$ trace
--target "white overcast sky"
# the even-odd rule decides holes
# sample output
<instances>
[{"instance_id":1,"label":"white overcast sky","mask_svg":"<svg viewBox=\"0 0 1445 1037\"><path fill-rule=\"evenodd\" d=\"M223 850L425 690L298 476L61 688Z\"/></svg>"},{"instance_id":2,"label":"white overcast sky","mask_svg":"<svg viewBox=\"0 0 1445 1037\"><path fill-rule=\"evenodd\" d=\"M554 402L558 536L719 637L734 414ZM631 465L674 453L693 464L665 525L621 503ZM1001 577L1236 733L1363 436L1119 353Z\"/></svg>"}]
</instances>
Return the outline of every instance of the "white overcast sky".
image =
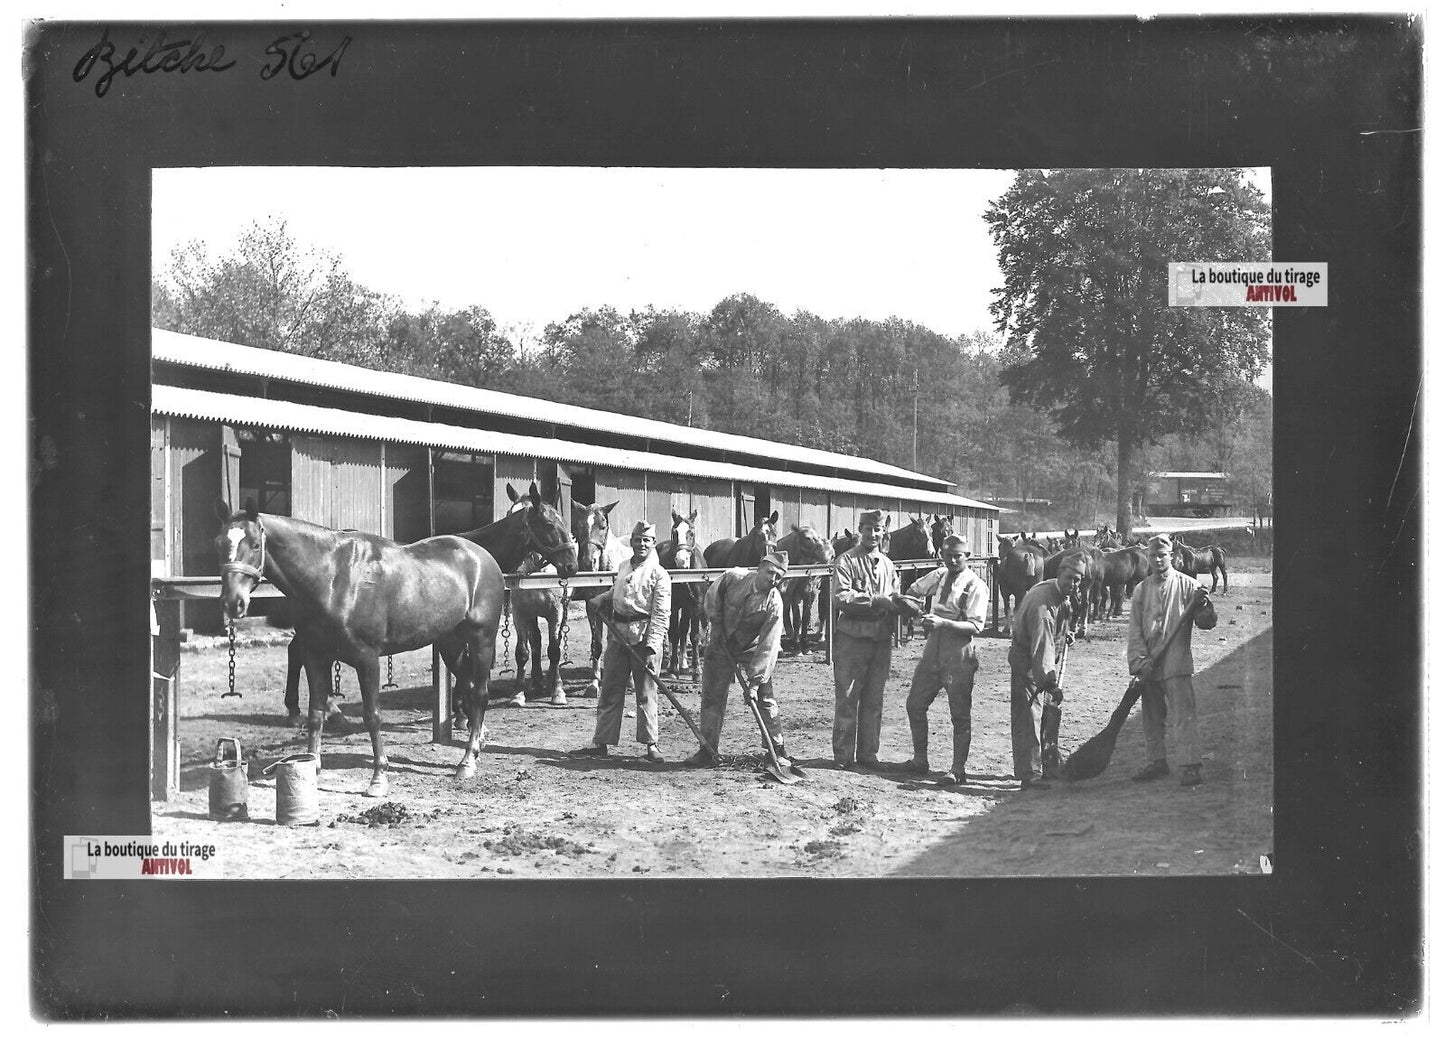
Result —
<instances>
[{"instance_id":1,"label":"white overcast sky","mask_svg":"<svg viewBox=\"0 0 1445 1037\"><path fill-rule=\"evenodd\" d=\"M201 239L213 257L227 252L247 225L274 214L285 218L297 243L337 253L356 282L418 308L434 301L449 309L480 304L504 327L531 326L534 333L584 307L677 308L704 313L732 293L748 292L790 313L803 308L825 318L898 316L951 337L990 328L990 290L1002 282L983 212L1012 182L1008 170L586 168L582 167L350 168L330 167L209 167L153 171L153 270L161 275L175 246Z\"/></svg>"}]
</instances>

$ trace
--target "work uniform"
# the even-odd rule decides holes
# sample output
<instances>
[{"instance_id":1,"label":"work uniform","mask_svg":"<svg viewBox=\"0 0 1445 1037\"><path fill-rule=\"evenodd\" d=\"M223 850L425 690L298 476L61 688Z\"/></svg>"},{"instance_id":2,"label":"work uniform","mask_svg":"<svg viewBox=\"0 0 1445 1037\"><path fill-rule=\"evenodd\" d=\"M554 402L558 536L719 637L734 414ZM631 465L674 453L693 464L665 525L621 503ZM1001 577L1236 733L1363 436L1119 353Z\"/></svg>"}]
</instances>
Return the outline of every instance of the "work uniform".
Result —
<instances>
[{"instance_id":1,"label":"work uniform","mask_svg":"<svg viewBox=\"0 0 1445 1037\"><path fill-rule=\"evenodd\" d=\"M861 544L839 555L833 570L833 598L836 611L833 650L835 689L835 719L833 729L833 756L836 763L876 763L880 743L884 689L891 662L894 613L878 610L863 611L862 607L877 595L890 596L900 592L895 564L878 550L866 551ZM847 611L849 605L858 612Z\"/></svg>"},{"instance_id":2,"label":"work uniform","mask_svg":"<svg viewBox=\"0 0 1445 1037\"><path fill-rule=\"evenodd\" d=\"M911 729L915 761L926 761L928 757L928 711L940 691L946 691L953 731L953 773L961 779L964 775L971 739L971 709L973 688L978 662L972 635L936 626L929 635L914 673L906 704L906 710ZM956 575L941 566L914 582L908 593L910 597L933 600L930 613L943 619L973 623L979 629L983 629L988 599L988 585L966 567Z\"/></svg>"},{"instance_id":3,"label":"work uniform","mask_svg":"<svg viewBox=\"0 0 1445 1037\"><path fill-rule=\"evenodd\" d=\"M709 587L703 603L710 630L703 661L700 728L707 744L718 751L727 700L735 681L733 659L756 690L759 708L774 743L781 744L779 713L771 677L780 650L783 627L783 605L777 588L758 589L752 569L735 568L727 570Z\"/></svg>"},{"instance_id":4,"label":"work uniform","mask_svg":"<svg viewBox=\"0 0 1445 1037\"><path fill-rule=\"evenodd\" d=\"M1067 597L1058 587L1055 579L1040 581L1027 591L1015 612L1009 658L1011 673L1010 717L1014 776L1020 780L1034 781L1043 777L1041 762L1041 729L1046 693L1040 689L1057 684L1059 663L1065 643L1066 627L1070 614ZM1052 756L1057 753L1056 743L1042 747Z\"/></svg>"},{"instance_id":5,"label":"work uniform","mask_svg":"<svg viewBox=\"0 0 1445 1037\"><path fill-rule=\"evenodd\" d=\"M615 634L609 638L603 661L594 739L596 745L616 745L619 741L629 675L636 693L636 736L639 743L651 745L658 741L658 710L656 693L645 664L637 660L632 653L642 656L655 667L659 665L670 619L671 588L669 575L662 567L654 549L638 564L630 558L621 564L606 605L610 605L620 637Z\"/></svg>"},{"instance_id":6,"label":"work uniform","mask_svg":"<svg viewBox=\"0 0 1445 1037\"><path fill-rule=\"evenodd\" d=\"M1147 761L1165 761L1165 725L1168 714L1173 712L1179 763L1185 767L1200 764L1195 697L1192 681L1193 665L1190 630L1184 630L1152 668L1151 679L1143 683L1141 703ZM1127 658L1130 673L1135 675L1168 634L1177 625L1200 586L1194 578L1172 568L1162 574L1150 574L1133 590L1129 620ZM1217 624L1217 616L1211 602L1197 611L1192 624L1208 631Z\"/></svg>"}]
</instances>

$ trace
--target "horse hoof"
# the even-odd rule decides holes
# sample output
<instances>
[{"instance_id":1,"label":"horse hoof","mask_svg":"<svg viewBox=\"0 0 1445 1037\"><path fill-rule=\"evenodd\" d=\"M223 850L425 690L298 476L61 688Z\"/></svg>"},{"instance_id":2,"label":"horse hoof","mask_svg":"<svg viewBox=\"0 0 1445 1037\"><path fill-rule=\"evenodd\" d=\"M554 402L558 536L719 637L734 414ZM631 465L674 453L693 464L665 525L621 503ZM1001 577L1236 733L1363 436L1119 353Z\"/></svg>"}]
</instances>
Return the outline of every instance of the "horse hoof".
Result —
<instances>
[{"instance_id":1,"label":"horse hoof","mask_svg":"<svg viewBox=\"0 0 1445 1037\"><path fill-rule=\"evenodd\" d=\"M386 777L382 776L373 779L364 793L365 796L371 798L382 798L388 793L388 783Z\"/></svg>"},{"instance_id":2,"label":"horse hoof","mask_svg":"<svg viewBox=\"0 0 1445 1037\"><path fill-rule=\"evenodd\" d=\"M523 708L527 706L527 701L524 693L519 693L502 704L506 707L510 707Z\"/></svg>"},{"instance_id":3,"label":"horse hoof","mask_svg":"<svg viewBox=\"0 0 1445 1037\"><path fill-rule=\"evenodd\" d=\"M550 704L555 705L566 705L568 702L567 695L563 692L559 691L550 698Z\"/></svg>"},{"instance_id":4,"label":"horse hoof","mask_svg":"<svg viewBox=\"0 0 1445 1037\"><path fill-rule=\"evenodd\" d=\"M588 699L594 699L598 697L599 691L598 687L594 686L590 686L583 692L581 697Z\"/></svg>"},{"instance_id":5,"label":"horse hoof","mask_svg":"<svg viewBox=\"0 0 1445 1037\"><path fill-rule=\"evenodd\" d=\"M457 765L454 775L455 779L462 780L474 778L476 771L476 763L469 761Z\"/></svg>"},{"instance_id":6,"label":"horse hoof","mask_svg":"<svg viewBox=\"0 0 1445 1037\"><path fill-rule=\"evenodd\" d=\"M306 722L304 717L298 712L289 712L287 718L287 723L290 728L303 728Z\"/></svg>"}]
</instances>

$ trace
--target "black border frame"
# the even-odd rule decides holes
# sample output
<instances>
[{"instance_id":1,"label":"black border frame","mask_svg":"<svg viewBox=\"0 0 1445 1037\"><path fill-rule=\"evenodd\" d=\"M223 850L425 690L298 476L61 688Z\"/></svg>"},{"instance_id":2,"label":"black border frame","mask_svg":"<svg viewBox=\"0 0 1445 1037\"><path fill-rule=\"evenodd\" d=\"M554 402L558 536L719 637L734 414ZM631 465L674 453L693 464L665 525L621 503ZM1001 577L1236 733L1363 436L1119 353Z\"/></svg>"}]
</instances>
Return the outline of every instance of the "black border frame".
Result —
<instances>
[{"instance_id":1,"label":"black border frame","mask_svg":"<svg viewBox=\"0 0 1445 1037\"><path fill-rule=\"evenodd\" d=\"M1181 19L396 23L204 23L205 49L224 44L229 70L117 76L104 98L73 70L101 33L98 24L37 23L26 36L31 561L32 1010L44 1017L411 1015L962 1015L1030 1008L1056 1014L1412 1014L1422 1005L1421 632L1407 620L1421 600L1417 407L1421 368L1421 23L1400 16ZM1027 880L179 883L65 883L61 836L149 831L145 713L147 617L140 603L148 587L149 169L201 164L468 164L1057 167L1271 165L1276 258L1330 263L1330 307L1276 314L1276 870L1272 878ZM353 37L337 75L260 80L268 43L306 28L318 44ZM122 52L163 27L113 22L108 33ZM164 27L167 40L195 37L194 24Z\"/></svg>"}]
</instances>

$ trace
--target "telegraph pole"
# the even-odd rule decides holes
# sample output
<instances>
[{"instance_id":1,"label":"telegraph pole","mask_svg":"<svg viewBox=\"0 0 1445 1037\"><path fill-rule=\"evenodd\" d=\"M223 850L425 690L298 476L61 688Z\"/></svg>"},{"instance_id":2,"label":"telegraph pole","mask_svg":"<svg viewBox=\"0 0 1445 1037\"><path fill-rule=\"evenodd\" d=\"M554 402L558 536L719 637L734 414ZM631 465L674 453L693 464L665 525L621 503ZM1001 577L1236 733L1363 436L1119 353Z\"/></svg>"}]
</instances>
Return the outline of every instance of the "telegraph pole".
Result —
<instances>
[{"instance_id":1,"label":"telegraph pole","mask_svg":"<svg viewBox=\"0 0 1445 1037\"><path fill-rule=\"evenodd\" d=\"M918 413L919 377L916 367L913 376L913 426L912 471L918 471Z\"/></svg>"}]
</instances>

